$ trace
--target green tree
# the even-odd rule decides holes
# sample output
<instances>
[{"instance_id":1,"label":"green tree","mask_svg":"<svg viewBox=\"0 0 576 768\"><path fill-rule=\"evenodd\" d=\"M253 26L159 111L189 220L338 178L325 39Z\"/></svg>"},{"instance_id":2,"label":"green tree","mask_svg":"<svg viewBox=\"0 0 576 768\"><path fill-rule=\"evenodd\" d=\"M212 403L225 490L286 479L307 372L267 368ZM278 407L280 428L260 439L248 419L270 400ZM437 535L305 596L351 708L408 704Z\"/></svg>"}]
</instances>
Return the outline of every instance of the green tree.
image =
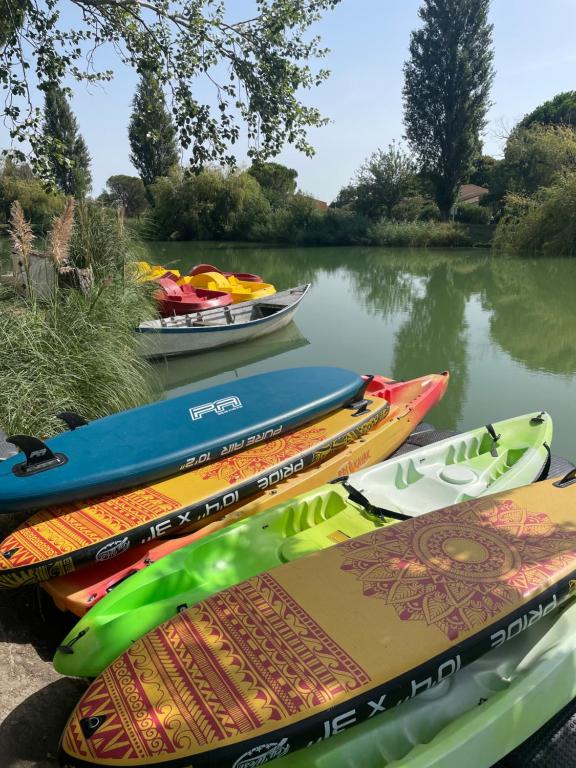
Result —
<instances>
[{"instance_id":1,"label":"green tree","mask_svg":"<svg viewBox=\"0 0 576 768\"><path fill-rule=\"evenodd\" d=\"M138 216L144 211L147 206L146 190L142 181L139 177L124 175L114 175L109 177L106 183L107 190L99 197L104 203L123 205L126 216L131 217Z\"/></svg>"},{"instance_id":2,"label":"green tree","mask_svg":"<svg viewBox=\"0 0 576 768\"><path fill-rule=\"evenodd\" d=\"M392 142L387 151L379 150L371 155L360 168L353 183L355 190L355 199L352 206L356 211L373 220L378 220L384 216L388 219L392 218L394 207L414 188L416 167L415 163L411 156Z\"/></svg>"},{"instance_id":3,"label":"green tree","mask_svg":"<svg viewBox=\"0 0 576 768\"><path fill-rule=\"evenodd\" d=\"M289 197L295 194L296 190L296 180L298 175L297 171L275 162L254 162L247 172L256 179L260 185L264 193L273 207L277 207L283 205Z\"/></svg>"},{"instance_id":4,"label":"green tree","mask_svg":"<svg viewBox=\"0 0 576 768\"><path fill-rule=\"evenodd\" d=\"M530 113L525 116L518 127L527 128L536 124L551 125L576 126L576 91L567 91L559 94L552 99L545 102Z\"/></svg>"},{"instance_id":5,"label":"green tree","mask_svg":"<svg viewBox=\"0 0 576 768\"><path fill-rule=\"evenodd\" d=\"M146 186L152 184L158 177L166 176L170 168L178 164L179 159L176 138L176 131L165 105L164 94L158 79L152 72L146 72L141 76L132 105L132 111L128 131L131 150L130 159Z\"/></svg>"},{"instance_id":6,"label":"green tree","mask_svg":"<svg viewBox=\"0 0 576 768\"><path fill-rule=\"evenodd\" d=\"M576 131L570 127L535 125L530 128L521 128L514 131L509 138L505 147L504 158L498 173L499 190L503 195L506 191L524 194L532 194L540 188L550 186L560 172L576 170Z\"/></svg>"},{"instance_id":7,"label":"green tree","mask_svg":"<svg viewBox=\"0 0 576 768\"><path fill-rule=\"evenodd\" d=\"M418 13L424 25L412 33L410 44L410 58L405 65L404 99L406 136L411 146L434 185L436 201L444 219L448 218L456 197L459 184L467 177L473 160L479 153L481 132L485 126L491 85L493 78L492 26L488 22L489 0L425 0Z\"/></svg>"},{"instance_id":8,"label":"green tree","mask_svg":"<svg viewBox=\"0 0 576 768\"><path fill-rule=\"evenodd\" d=\"M45 189L41 181L35 177L31 168L25 163L19 163L9 158L5 158L0 169L0 219L5 223L9 220L11 204L18 199L23 209L26 217L31 223L35 231L43 234L49 227L53 217L60 214L65 204L65 199L61 193L56 194Z\"/></svg>"},{"instance_id":9,"label":"green tree","mask_svg":"<svg viewBox=\"0 0 576 768\"><path fill-rule=\"evenodd\" d=\"M308 33L324 12L334 8L341 0L258 0L244 17L238 7L246 4L209 0L148 0L144 2L120 3L116 0L56 0L34 3L24 0L0 0L0 18L5 19L1 3L9 4L10 22L0 25L1 53L0 84L7 94L4 114L16 142L30 141L37 174L50 177L49 150L34 104L30 102L32 83L42 91L60 83L66 74L78 81L93 83L113 78L114 70L94 70L94 47L110 43L121 63L131 65L138 73L151 72L172 95L171 112L182 148L191 150L191 164L197 169L216 160L233 166L235 160L232 145L247 135L250 159L266 159L277 155L287 141L308 156L314 152L307 135L308 129L327 123L318 110L301 102L301 94L325 81L329 71L314 66L314 61L327 55L318 37ZM206 93L202 100L195 94Z\"/></svg>"},{"instance_id":10,"label":"green tree","mask_svg":"<svg viewBox=\"0 0 576 768\"><path fill-rule=\"evenodd\" d=\"M489 155L479 155L473 162L471 171L468 178L468 182L480 186L485 187L490 189L492 183L492 179L495 169L500 161Z\"/></svg>"},{"instance_id":11,"label":"green tree","mask_svg":"<svg viewBox=\"0 0 576 768\"><path fill-rule=\"evenodd\" d=\"M72 111L65 93L61 88L54 86L47 90L45 94L44 123L43 129L47 147L49 148L48 163L51 169L51 176L60 190L65 194L80 198L84 197L91 187L92 180L90 170L91 159L85 142L79 130L77 121Z\"/></svg>"}]
</instances>

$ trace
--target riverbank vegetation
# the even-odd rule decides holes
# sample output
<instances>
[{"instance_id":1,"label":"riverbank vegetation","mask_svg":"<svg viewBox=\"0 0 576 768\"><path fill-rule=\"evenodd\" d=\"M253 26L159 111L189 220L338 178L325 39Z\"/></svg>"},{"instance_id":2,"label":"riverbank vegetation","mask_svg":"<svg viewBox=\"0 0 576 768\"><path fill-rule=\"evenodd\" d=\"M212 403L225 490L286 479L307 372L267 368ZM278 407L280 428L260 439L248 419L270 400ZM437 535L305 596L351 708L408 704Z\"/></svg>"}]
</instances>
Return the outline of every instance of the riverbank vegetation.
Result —
<instances>
[{"instance_id":1,"label":"riverbank vegetation","mask_svg":"<svg viewBox=\"0 0 576 768\"><path fill-rule=\"evenodd\" d=\"M0 404L0 425L9 433L26 433L45 437L62 430L63 426L55 414L69 409L91 419L151 401L157 394L152 368L138 354L134 327L154 312L148 289L132 281L124 271L124 259L137 257L133 244L115 213L92 204L81 205L76 211L70 201L63 214L53 220L41 257L46 263L47 284L39 284L31 280L23 291L14 285L2 285L0 296L0 388L3 394ZM18 203L13 205L10 229L13 247L26 272L35 256L37 241ZM70 270L87 271L93 276L85 290L79 290L69 278Z\"/></svg>"}]
</instances>

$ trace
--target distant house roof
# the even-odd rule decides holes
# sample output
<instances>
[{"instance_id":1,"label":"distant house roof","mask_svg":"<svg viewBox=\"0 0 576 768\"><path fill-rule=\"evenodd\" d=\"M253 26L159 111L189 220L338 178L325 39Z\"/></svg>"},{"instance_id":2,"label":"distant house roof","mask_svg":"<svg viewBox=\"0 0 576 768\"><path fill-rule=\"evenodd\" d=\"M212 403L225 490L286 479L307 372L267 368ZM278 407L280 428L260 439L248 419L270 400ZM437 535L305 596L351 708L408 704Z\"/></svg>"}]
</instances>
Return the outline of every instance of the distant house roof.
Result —
<instances>
[{"instance_id":1,"label":"distant house roof","mask_svg":"<svg viewBox=\"0 0 576 768\"><path fill-rule=\"evenodd\" d=\"M476 202L481 198L488 194L489 194L489 189L473 184L465 184L460 187L458 195L458 202Z\"/></svg>"},{"instance_id":2,"label":"distant house roof","mask_svg":"<svg viewBox=\"0 0 576 768\"><path fill-rule=\"evenodd\" d=\"M314 201L319 209L324 210L328 208L328 203L324 201L316 199L314 199Z\"/></svg>"}]
</instances>

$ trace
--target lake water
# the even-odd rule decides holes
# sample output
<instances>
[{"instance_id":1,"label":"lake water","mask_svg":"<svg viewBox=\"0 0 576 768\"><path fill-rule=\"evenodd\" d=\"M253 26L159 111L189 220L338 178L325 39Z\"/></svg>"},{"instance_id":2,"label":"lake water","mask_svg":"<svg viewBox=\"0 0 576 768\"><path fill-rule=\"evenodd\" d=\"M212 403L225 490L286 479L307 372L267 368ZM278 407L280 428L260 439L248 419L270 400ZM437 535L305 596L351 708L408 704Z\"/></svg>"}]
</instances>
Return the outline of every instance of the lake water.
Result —
<instances>
[{"instance_id":1,"label":"lake water","mask_svg":"<svg viewBox=\"0 0 576 768\"><path fill-rule=\"evenodd\" d=\"M303 249L231 246L219 244L164 243L149 245L150 260L187 271L194 264L207 261L227 270L257 272L279 289L310 281L313 289L300 307L295 323L284 331L253 343L178 360L158 366L168 396L241 375L299 365L339 365L363 372L378 372L400 380L447 369L452 377L445 399L430 414L428 420L440 428L467 429L529 411L548 410L555 421L554 452L576 461L576 301L576 259L533 259L497 256L482 250L418 250L363 248L329 248Z\"/></svg>"},{"instance_id":2,"label":"lake water","mask_svg":"<svg viewBox=\"0 0 576 768\"><path fill-rule=\"evenodd\" d=\"M313 287L290 327L259 341L156 365L168 397L242 375L298 365L337 365L402 379L448 369L452 376L447 395L427 419L439 428L466 429L526 412L547 409L555 421L554 452L576 462L576 290L576 259L534 259L496 256L481 250L417 250L365 248L331 248L299 249L188 243L148 244L149 260L186 271L197 262L208 262L229 270L256 272L280 289L310 281Z\"/></svg>"}]
</instances>

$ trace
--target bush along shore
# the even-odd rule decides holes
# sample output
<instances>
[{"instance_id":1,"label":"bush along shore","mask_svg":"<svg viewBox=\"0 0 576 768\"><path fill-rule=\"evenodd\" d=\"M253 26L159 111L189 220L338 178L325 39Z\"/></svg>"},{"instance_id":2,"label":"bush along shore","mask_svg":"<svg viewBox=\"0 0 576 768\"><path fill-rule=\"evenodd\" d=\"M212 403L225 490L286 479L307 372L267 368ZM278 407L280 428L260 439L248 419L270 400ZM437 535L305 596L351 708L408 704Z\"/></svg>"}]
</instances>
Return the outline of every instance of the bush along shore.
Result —
<instances>
[{"instance_id":1,"label":"bush along shore","mask_svg":"<svg viewBox=\"0 0 576 768\"><path fill-rule=\"evenodd\" d=\"M12 204L9 227L16 269L14 284L0 286L0 388L3 394L0 404L0 427L8 433L26 433L45 438L63 429L56 414L69 409L91 419L152 401L158 393L151 366L138 355L134 326L155 313L149 287L136 284L125 267L126 258L136 258L135 245L116 212L92 203L75 204L69 199L62 214L54 218L41 251L19 203Z\"/></svg>"}]
</instances>

